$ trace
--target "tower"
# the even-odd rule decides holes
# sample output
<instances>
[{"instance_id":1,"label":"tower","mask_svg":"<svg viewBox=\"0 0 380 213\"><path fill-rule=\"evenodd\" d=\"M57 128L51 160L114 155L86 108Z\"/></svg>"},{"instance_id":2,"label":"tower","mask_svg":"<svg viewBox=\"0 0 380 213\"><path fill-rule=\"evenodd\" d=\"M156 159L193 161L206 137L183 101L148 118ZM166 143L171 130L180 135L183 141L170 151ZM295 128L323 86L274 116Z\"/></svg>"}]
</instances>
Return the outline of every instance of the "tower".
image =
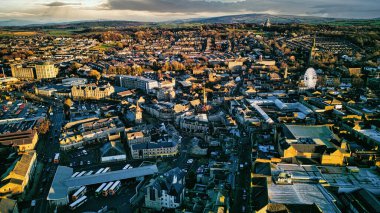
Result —
<instances>
[{"instance_id":1,"label":"tower","mask_svg":"<svg viewBox=\"0 0 380 213\"><path fill-rule=\"evenodd\" d=\"M284 79L287 79L288 77L288 67L286 67L284 73Z\"/></svg>"},{"instance_id":2,"label":"tower","mask_svg":"<svg viewBox=\"0 0 380 213\"><path fill-rule=\"evenodd\" d=\"M206 91L205 82L203 82L203 94L204 106L208 105L207 104L207 95Z\"/></svg>"},{"instance_id":3,"label":"tower","mask_svg":"<svg viewBox=\"0 0 380 213\"><path fill-rule=\"evenodd\" d=\"M139 107L140 102L138 100L136 104L135 117L135 123L139 123L138 124L142 123L142 110L140 106Z\"/></svg>"},{"instance_id":4,"label":"tower","mask_svg":"<svg viewBox=\"0 0 380 213\"><path fill-rule=\"evenodd\" d=\"M271 25L269 17L268 17L264 24L265 27L270 27Z\"/></svg>"}]
</instances>

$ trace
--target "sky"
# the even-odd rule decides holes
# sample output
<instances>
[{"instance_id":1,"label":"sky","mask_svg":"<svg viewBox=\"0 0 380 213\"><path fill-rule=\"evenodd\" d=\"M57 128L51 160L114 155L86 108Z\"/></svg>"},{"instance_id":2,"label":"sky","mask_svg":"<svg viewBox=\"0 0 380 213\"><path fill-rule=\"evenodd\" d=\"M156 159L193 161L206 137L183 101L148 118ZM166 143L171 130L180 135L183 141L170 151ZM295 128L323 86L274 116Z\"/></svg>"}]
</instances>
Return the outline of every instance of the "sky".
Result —
<instances>
[{"instance_id":1,"label":"sky","mask_svg":"<svg viewBox=\"0 0 380 213\"><path fill-rule=\"evenodd\" d=\"M56 22L86 20L117 20L140 21L162 21L195 18L254 13L261 13L275 15L288 15L311 16L342 18L376 18L380 17L380 0L0 0L0 21L13 20L23 20L37 22Z\"/></svg>"}]
</instances>

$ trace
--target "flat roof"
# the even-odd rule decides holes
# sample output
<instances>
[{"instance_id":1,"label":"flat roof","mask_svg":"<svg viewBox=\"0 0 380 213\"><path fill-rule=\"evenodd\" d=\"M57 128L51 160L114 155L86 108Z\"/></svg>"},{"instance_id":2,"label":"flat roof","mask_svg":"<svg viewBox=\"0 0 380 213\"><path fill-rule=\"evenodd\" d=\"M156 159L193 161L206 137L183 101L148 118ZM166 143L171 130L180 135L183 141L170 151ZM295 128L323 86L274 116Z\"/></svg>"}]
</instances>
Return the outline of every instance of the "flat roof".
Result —
<instances>
[{"instance_id":1,"label":"flat roof","mask_svg":"<svg viewBox=\"0 0 380 213\"><path fill-rule=\"evenodd\" d=\"M330 139L334 138L334 136L328 126L320 125L309 126L301 125L285 125L290 132L293 137L297 139L300 138L313 138L326 139Z\"/></svg>"},{"instance_id":2,"label":"flat roof","mask_svg":"<svg viewBox=\"0 0 380 213\"><path fill-rule=\"evenodd\" d=\"M271 203L292 204L314 204L318 205L320 209L324 212L341 212L335 205L332 200L332 197L330 197L324 188L319 184L297 183L292 185L280 185L272 184L268 186L268 190L269 198Z\"/></svg>"},{"instance_id":3,"label":"flat roof","mask_svg":"<svg viewBox=\"0 0 380 213\"><path fill-rule=\"evenodd\" d=\"M363 129L361 130L357 130L357 131L370 138L374 140L378 143L380 143L380 132L374 129Z\"/></svg>"},{"instance_id":4,"label":"flat roof","mask_svg":"<svg viewBox=\"0 0 380 213\"><path fill-rule=\"evenodd\" d=\"M65 181L65 184L69 187L74 187L86 185L90 185L119 180L134 178L154 174L158 172L158 169L156 165L150 165L146 166L138 167L126 170L119 170L103 173L86 176L77 177L71 178L71 177Z\"/></svg>"},{"instance_id":5,"label":"flat roof","mask_svg":"<svg viewBox=\"0 0 380 213\"><path fill-rule=\"evenodd\" d=\"M377 195L380 195L380 176L376 169L372 168L359 168L359 172L351 172L345 167L323 166L318 166L318 168L321 172L321 174L330 186L337 187L339 188L339 192L348 192L353 191L357 189L363 188Z\"/></svg>"},{"instance_id":6,"label":"flat roof","mask_svg":"<svg viewBox=\"0 0 380 213\"><path fill-rule=\"evenodd\" d=\"M68 194L68 188L64 183L65 180L69 178L70 178L73 173L73 169L69 167L63 166L58 166L51 186L49 190L49 193L47 197L47 200L56 200L65 198Z\"/></svg>"},{"instance_id":7,"label":"flat roof","mask_svg":"<svg viewBox=\"0 0 380 213\"><path fill-rule=\"evenodd\" d=\"M125 170L118 170L104 173L96 174L85 176L71 178L73 173L73 169L69 167L63 166L58 166L58 167L48 194L47 200L56 200L65 198L67 196L69 188L82 186L89 185L97 184L119 180L134 178L148 175L152 175L158 172L158 169L156 165L148 165Z\"/></svg>"}]
</instances>

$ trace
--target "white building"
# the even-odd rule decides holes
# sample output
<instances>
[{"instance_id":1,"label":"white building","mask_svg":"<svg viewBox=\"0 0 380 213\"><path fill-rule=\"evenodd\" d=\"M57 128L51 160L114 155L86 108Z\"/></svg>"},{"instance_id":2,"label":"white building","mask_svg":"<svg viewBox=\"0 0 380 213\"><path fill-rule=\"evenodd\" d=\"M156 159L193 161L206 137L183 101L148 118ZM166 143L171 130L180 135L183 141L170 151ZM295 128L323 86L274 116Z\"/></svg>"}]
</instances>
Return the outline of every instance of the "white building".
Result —
<instances>
[{"instance_id":1,"label":"white building","mask_svg":"<svg viewBox=\"0 0 380 213\"><path fill-rule=\"evenodd\" d=\"M157 81L143 77L139 76L121 75L119 75L115 77L116 85L127 88L132 89L138 89L142 90L147 93L152 93L154 89L159 87L159 85Z\"/></svg>"},{"instance_id":2,"label":"white building","mask_svg":"<svg viewBox=\"0 0 380 213\"><path fill-rule=\"evenodd\" d=\"M163 175L157 178L150 181L146 188L145 202L145 206L148 208L154 209L158 211L164 208L171 209L176 208L180 206L184 198L185 180L185 173L183 172L178 167L169 171Z\"/></svg>"}]
</instances>

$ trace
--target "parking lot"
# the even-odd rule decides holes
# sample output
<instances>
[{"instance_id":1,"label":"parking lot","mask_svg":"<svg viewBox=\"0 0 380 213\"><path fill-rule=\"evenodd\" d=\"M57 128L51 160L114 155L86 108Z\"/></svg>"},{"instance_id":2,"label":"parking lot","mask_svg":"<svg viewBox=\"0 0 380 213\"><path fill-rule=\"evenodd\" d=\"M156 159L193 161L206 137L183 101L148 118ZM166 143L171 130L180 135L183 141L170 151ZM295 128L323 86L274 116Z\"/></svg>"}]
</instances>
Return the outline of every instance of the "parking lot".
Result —
<instances>
[{"instance_id":1,"label":"parking lot","mask_svg":"<svg viewBox=\"0 0 380 213\"><path fill-rule=\"evenodd\" d=\"M81 206L76 209L77 210L72 211L65 209L69 212L78 212L91 211L96 212L106 206L110 210L114 209L117 212L132 212L132 208L131 208L129 200L133 196L135 192L135 188L138 184L136 183L128 185L125 184L121 187L116 195L112 196L103 197L103 196L96 197L94 194L94 188L86 193L87 198L88 196L88 201Z\"/></svg>"}]
</instances>

